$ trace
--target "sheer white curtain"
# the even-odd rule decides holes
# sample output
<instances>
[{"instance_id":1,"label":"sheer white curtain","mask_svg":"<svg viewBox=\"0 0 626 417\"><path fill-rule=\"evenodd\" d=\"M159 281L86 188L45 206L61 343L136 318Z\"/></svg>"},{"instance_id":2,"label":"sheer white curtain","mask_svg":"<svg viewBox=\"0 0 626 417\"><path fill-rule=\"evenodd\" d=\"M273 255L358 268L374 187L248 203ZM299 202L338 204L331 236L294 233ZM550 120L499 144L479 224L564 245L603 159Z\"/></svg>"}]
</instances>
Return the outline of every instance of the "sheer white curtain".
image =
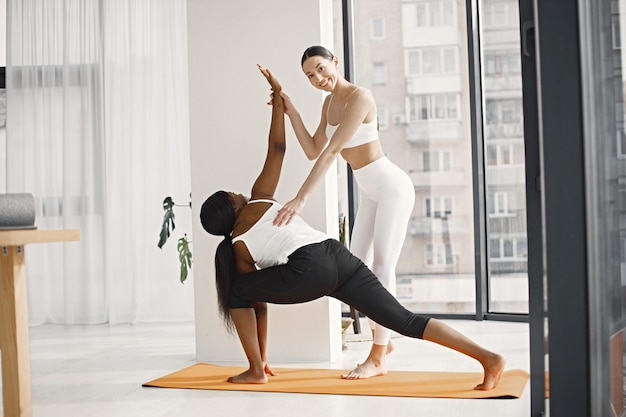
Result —
<instances>
[{"instance_id":1,"label":"sheer white curtain","mask_svg":"<svg viewBox=\"0 0 626 417\"><path fill-rule=\"evenodd\" d=\"M185 285L179 282L175 237L191 230L191 210L178 207L175 234L161 250L157 246L162 218L162 200L168 195L181 205L190 201L186 37L186 0L8 0L7 72L7 192L33 192L37 203L37 227L42 228L80 228L81 242L60 244L30 245L26 249L30 323L129 323L141 321L193 321L192 277Z\"/></svg>"}]
</instances>

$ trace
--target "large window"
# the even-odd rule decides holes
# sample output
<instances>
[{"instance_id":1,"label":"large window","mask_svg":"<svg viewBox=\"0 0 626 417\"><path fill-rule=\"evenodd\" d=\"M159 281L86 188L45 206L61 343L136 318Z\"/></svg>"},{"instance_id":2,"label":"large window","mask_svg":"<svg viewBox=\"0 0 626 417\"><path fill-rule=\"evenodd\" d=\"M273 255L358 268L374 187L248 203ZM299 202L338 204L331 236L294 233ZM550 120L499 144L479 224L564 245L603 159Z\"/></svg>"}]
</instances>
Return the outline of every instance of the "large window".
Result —
<instances>
[{"instance_id":1,"label":"large window","mask_svg":"<svg viewBox=\"0 0 626 417\"><path fill-rule=\"evenodd\" d=\"M384 151L390 160L409 173L415 188L416 202L396 270L398 291L401 300L408 308L438 313L477 313L476 288L479 276L487 276L489 300L480 300L481 313L488 312L527 313L527 241L525 227L523 124L517 5L515 1L484 0L480 7L484 43L471 53L483 52L481 65L484 90L477 95L484 99L476 114L483 116L482 138L473 131L471 98L474 86L470 84L465 2L442 0L392 0L381 7L377 0L364 0L353 4L353 36L349 52L352 64L351 81L371 90L378 106L382 124L379 132ZM437 284L437 291L449 294L450 300L433 304L431 294L420 290L426 280ZM484 197L474 192L474 172L485 172ZM476 235L487 235L483 248L475 249ZM477 223L474 213L479 206L485 218ZM483 157L479 158L474 151L478 145ZM484 225L485 230L475 230L476 224ZM335 50L343 50L343 43L337 43ZM336 0L336 11L342 2Z\"/></svg>"},{"instance_id":2,"label":"large window","mask_svg":"<svg viewBox=\"0 0 626 417\"><path fill-rule=\"evenodd\" d=\"M397 294L402 303L413 310L441 313L476 313L475 287L475 271L471 130L469 111L469 83L465 69L468 65L464 2L445 0L412 1L392 0L383 6L376 0L354 2L354 32L352 49L353 67L352 81L371 90L379 109L385 109L385 116L392 115L391 120L386 120L379 134L384 152L390 160L408 173L415 187L415 204L397 268ZM451 299L433 303L433 294L423 290L425 282L437 284L436 291L449 293ZM335 50L341 50L344 45L336 45Z\"/></svg>"}]
</instances>

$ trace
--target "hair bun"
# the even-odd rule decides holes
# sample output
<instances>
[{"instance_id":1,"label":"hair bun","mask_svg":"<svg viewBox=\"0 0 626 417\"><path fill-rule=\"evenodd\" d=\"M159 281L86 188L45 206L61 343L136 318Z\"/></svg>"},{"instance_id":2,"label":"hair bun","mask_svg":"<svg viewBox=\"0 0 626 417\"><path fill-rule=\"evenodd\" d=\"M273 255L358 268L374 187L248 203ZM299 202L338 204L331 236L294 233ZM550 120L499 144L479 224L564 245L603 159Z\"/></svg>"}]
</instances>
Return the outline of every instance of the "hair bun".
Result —
<instances>
[{"instance_id":1,"label":"hair bun","mask_svg":"<svg viewBox=\"0 0 626 417\"><path fill-rule=\"evenodd\" d=\"M218 191L205 200L201 207L200 218L203 228L209 233L216 236L220 236L229 237L234 227L236 216L232 202L228 194L224 191Z\"/></svg>"}]
</instances>

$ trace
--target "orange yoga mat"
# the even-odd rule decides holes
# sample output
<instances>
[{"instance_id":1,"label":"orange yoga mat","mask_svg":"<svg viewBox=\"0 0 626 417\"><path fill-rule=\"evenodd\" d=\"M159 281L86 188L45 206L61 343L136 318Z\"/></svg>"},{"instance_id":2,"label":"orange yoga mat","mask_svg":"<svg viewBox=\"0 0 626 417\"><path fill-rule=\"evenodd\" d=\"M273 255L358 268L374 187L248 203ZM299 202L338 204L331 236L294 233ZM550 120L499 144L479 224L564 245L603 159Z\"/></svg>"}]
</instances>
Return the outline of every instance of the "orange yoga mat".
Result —
<instances>
[{"instance_id":1,"label":"orange yoga mat","mask_svg":"<svg viewBox=\"0 0 626 417\"><path fill-rule=\"evenodd\" d=\"M144 387L178 388L216 390L273 392L350 395L447 398L520 398L530 375L526 371L519 369L508 370L504 372L501 382L495 389L488 391L479 391L472 388L483 380L481 373L447 372L389 371L388 375L361 380L343 380L339 376L346 371L335 369L319 369L273 368L279 375L270 377L268 384L234 384L226 381L228 377L244 372L246 368L199 363L143 384Z\"/></svg>"}]
</instances>

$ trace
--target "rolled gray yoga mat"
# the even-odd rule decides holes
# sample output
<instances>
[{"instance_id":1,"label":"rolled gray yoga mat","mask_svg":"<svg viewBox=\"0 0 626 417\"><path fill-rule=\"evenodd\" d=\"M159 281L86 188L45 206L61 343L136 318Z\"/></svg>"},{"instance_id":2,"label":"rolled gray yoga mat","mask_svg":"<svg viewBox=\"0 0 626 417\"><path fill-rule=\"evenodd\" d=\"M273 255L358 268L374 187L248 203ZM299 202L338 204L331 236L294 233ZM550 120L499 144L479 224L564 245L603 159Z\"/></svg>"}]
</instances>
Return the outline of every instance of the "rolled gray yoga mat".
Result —
<instances>
[{"instance_id":1,"label":"rolled gray yoga mat","mask_svg":"<svg viewBox=\"0 0 626 417\"><path fill-rule=\"evenodd\" d=\"M9 194L0 194L0 230L5 229L26 229L35 228L35 204L33 195L29 193L11 193Z\"/></svg>"}]
</instances>

